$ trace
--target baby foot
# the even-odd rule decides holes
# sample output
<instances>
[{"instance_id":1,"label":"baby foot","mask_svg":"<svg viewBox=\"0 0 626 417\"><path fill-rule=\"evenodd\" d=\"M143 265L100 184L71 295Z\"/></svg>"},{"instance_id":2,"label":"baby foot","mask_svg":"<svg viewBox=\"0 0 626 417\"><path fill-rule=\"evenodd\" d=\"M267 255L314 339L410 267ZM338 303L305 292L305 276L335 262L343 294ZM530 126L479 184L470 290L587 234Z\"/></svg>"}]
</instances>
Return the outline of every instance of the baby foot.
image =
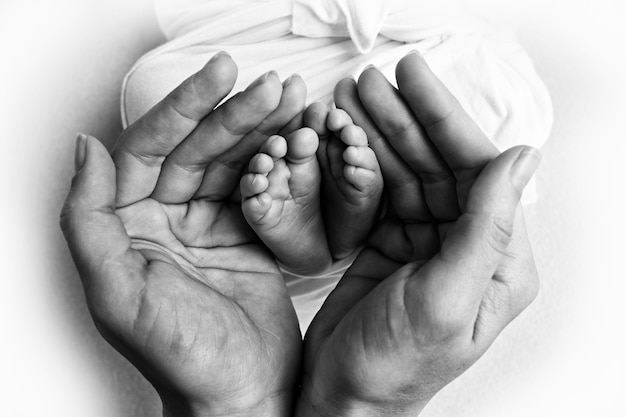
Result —
<instances>
[{"instance_id":1,"label":"baby foot","mask_svg":"<svg viewBox=\"0 0 626 417\"><path fill-rule=\"evenodd\" d=\"M242 210L247 222L276 257L288 270L301 274L316 274L328 268L332 260L326 239L326 235L320 209L320 185L321 177L316 155L319 142L318 136L312 129L302 128L284 137L274 135L267 139L262 146L259 153L252 158L249 165L249 172L241 180Z\"/></svg>"},{"instance_id":2,"label":"baby foot","mask_svg":"<svg viewBox=\"0 0 626 417\"><path fill-rule=\"evenodd\" d=\"M352 254L364 241L377 218L383 187L383 179L375 153L368 145L367 137L363 129L353 124L352 119L345 111L338 109L331 110L321 104L316 103L309 107L305 116L305 123L313 128L320 136L321 140L317 155L322 171L322 208L329 246L333 258L340 259Z\"/></svg>"}]
</instances>

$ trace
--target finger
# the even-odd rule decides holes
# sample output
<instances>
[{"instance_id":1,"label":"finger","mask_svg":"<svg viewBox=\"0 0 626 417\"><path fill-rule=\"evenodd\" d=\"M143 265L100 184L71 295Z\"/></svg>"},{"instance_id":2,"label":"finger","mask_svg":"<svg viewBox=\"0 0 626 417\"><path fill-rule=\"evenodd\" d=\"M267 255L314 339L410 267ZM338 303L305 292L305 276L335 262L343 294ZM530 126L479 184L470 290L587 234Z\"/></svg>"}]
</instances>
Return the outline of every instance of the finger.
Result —
<instances>
[{"instance_id":1,"label":"finger","mask_svg":"<svg viewBox=\"0 0 626 417\"><path fill-rule=\"evenodd\" d=\"M157 184L151 196L158 201L164 203L181 203L189 201L197 192L204 176L207 165L223 153L230 149L257 126L277 108L282 92L282 86L276 72L270 71L257 79L245 90L237 94L216 109L168 156L163 164Z\"/></svg>"},{"instance_id":2,"label":"finger","mask_svg":"<svg viewBox=\"0 0 626 417\"><path fill-rule=\"evenodd\" d=\"M79 135L76 154L77 171L61 215L61 226L84 286L85 291L91 310L98 322L119 330L120 326L124 329L129 329L136 312L137 295L143 283L142 271L146 263L144 258L137 252L130 248L130 239L120 219L115 215L116 175L114 163L105 147L96 138Z\"/></svg>"},{"instance_id":3,"label":"finger","mask_svg":"<svg viewBox=\"0 0 626 417\"><path fill-rule=\"evenodd\" d=\"M417 52L406 55L398 64L396 70L396 76L400 92L425 130L428 136L457 178L461 203L464 203L467 191L482 168L491 160L498 155L498 151L443 83L438 79L421 56Z\"/></svg>"},{"instance_id":4,"label":"finger","mask_svg":"<svg viewBox=\"0 0 626 417\"><path fill-rule=\"evenodd\" d=\"M281 97L277 108L255 128L225 152L216 157L213 161L209 163L203 177L200 187L193 198L206 198L210 200L223 200L233 192L250 158L256 153L267 138L281 131L293 122L304 109L306 98L306 85L299 75L295 74L284 81Z\"/></svg>"},{"instance_id":5,"label":"finger","mask_svg":"<svg viewBox=\"0 0 626 417\"><path fill-rule=\"evenodd\" d=\"M340 81L335 88L334 97L337 107L346 111L350 116L356 125L361 127L367 134L369 146L375 151L394 212L407 221L414 220L416 221L430 219L430 214L424 199L420 181L417 175L389 144L363 107L358 96L357 85L353 79L347 78Z\"/></svg>"},{"instance_id":6,"label":"finger","mask_svg":"<svg viewBox=\"0 0 626 417\"><path fill-rule=\"evenodd\" d=\"M424 191L424 197L431 214L438 220L455 220L460 213L457 200L456 183L454 175L433 144L428 138L424 130L404 100L381 72L374 68L369 68L362 73L358 82L359 97L364 107L385 138L403 159L419 177Z\"/></svg>"},{"instance_id":7,"label":"finger","mask_svg":"<svg viewBox=\"0 0 626 417\"><path fill-rule=\"evenodd\" d=\"M407 286L407 291L416 291L426 295L433 303L430 311L436 316L442 316L437 311L442 311L448 317L456 317L466 324L470 322L472 330L483 296L505 254L512 236L517 209L522 191L536 169L540 158L537 150L527 147L516 147L507 151L488 164L478 178L470 191L466 209L457 222L453 229L449 231L439 253L429 262L421 268Z\"/></svg>"},{"instance_id":8,"label":"finger","mask_svg":"<svg viewBox=\"0 0 626 417\"><path fill-rule=\"evenodd\" d=\"M402 265L388 259L372 248L364 248L327 298L315 317L306 334L306 338L324 340L334 331L339 323L354 306L365 297L381 283L381 277L387 277Z\"/></svg>"},{"instance_id":9,"label":"finger","mask_svg":"<svg viewBox=\"0 0 626 417\"><path fill-rule=\"evenodd\" d=\"M320 138L322 140L326 138L330 133L327 125L328 114L332 111L327 105L319 102L314 102L305 109L303 119L304 126L308 127L314 130Z\"/></svg>"},{"instance_id":10,"label":"finger","mask_svg":"<svg viewBox=\"0 0 626 417\"><path fill-rule=\"evenodd\" d=\"M481 301L472 338L478 349L485 350L495 339L499 333L535 299L539 290L539 278L532 252L525 229L524 217L520 206L516 214L516 219L514 228L515 232L508 247L507 255L499 265L495 274L488 286Z\"/></svg>"},{"instance_id":11,"label":"finger","mask_svg":"<svg viewBox=\"0 0 626 417\"><path fill-rule=\"evenodd\" d=\"M157 182L163 161L198 125L231 90L237 77L237 67L228 54L219 52L198 72L191 76L140 119L123 132L117 142L113 155L117 170L117 207L124 207L147 197L152 193Z\"/></svg>"},{"instance_id":12,"label":"finger","mask_svg":"<svg viewBox=\"0 0 626 417\"><path fill-rule=\"evenodd\" d=\"M416 261L431 259L438 251L440 247L440 241L436 223L427 222L423 223L406 224L405 222L397 219L384 219L379 221L370 234L368 241L369 246L376 249L387 258L392 260L401 264L405 264Z\"/></svg>"}]
</instances>

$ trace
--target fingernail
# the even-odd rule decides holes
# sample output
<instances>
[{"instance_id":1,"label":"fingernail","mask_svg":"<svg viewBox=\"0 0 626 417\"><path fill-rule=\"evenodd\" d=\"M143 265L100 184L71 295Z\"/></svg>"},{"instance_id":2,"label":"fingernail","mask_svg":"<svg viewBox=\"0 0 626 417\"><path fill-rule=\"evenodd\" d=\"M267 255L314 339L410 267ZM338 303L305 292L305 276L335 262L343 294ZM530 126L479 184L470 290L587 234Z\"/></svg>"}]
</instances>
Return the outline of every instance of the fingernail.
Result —
<instances>
[{"instance_id":1,"label":"fingernail","mask_svg":"<svg viewBox=\"0 0 626 417\"><path fill-rule=\"evenodd\" d=\"M87 138L85 134L79 132L76 136L75 149L75 156L74 160L75 164L75 172L78 172L83 165L85 161L86 153L86 144Z\"/></svg>"},{"instance_id":2,"label":"fingernail","mask_svg":"<svg viewBox=\"0 0 626 417\"><path fill-rule=\"evenodd\" d=\"M276 72L277 71L271 70L255 79L246 89L246 91L254 88L262 84L268 80L271 75L273 75L278 76Z\"/></svg>"},{"instance_id":3,"label":"fingernail","mask_svg":"<svg viewBox=\"0 0 626 417\"><path fill-rule=\"evenodd\" d=\"M295 73L293 74L285 80L284 86L290 85L296 78L301 79L302 79L301 75L297 73Z\"/></svg>"},{"instance_id":4,"label":"fingernail","mask_svg":"<svg viewBox=\"0 0 626 417\"><path fill-rule=\"evenodd\" d=\"M512 185L521 192L530 180L533 175L536 171L541 160L541 154L536 148L530 147L525 147L519 154L510 171Z\"/></svg>"},{"instance_id":5,"label":"fingernail","mask_svg":"<svg viewBox=\"0 0 626 417\"><path fill-rule=\"evenodd\" d=\"M369 65L365 66L363 71L365 71L371 69L377 69L377 67L376 66L372 64L367 64Z\"/></svg>"},{"instance_id":6,"label":"fingernail","mask_svg":"<svg viewBox=\"0 0 626 417\"><path fill-rule=\"evenodd\" d=\"M407 53L407 57L409 55L414 55L420 58L423 58L421 53L419 51L415 50L412 50Z\"/></svg>"},{"instance_id":7,"label":"fingernail","mask_svg":"<svg viewBox=\"0 0 626 417\"><path fill-rule=\"evenodd\" d=\"M230 57L230 55L228 52L224 51L218 51L209 61L209 62L213 62L217 60L218 59L223 56L227 56Z\"/></svg>"}]
</instances>

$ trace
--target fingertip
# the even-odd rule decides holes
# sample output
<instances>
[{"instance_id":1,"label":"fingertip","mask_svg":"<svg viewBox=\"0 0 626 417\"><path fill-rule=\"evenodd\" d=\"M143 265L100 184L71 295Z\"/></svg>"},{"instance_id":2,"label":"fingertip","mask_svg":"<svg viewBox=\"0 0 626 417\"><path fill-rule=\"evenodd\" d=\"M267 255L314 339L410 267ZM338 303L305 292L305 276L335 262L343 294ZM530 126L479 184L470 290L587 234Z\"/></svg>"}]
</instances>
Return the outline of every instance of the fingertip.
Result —
<instances>
[{"instance_id":1,"label":"fingertip","mask_svg":"<svg viewBox=\"0 0 626 417\"><path fill-rule=\"evenodd\" d=\"M292 113L301 112L305 105L307 93L307 85L299 74L293 74L284 81L282 85L283 90L281 98L281 104L291 109Z\"/></svg>"},{"instance_id":2,"label":"fingertip","mask_svg":"<svg viewBox=\"0 0 626 417\"><path fill-rule=\"evenodd\" d=\"M511 181L514 187L521 193L537 170L542 158L540 151L536 148L527 146L522 146L517 157L510 170Z\"/></svg>"},{"instance_id":3,"label":"fingertip","mask_svg":"<svg viewBox=\"0 0 626 417\"><path fill-rule=\"evenodd\" d=\"M537 149L526 146L518 146L509 149L496 157L485 166L469 191L467 203L468 211L473 212L494 213L501 217L513 217L517 208L524 188L529 182L539 165L541 156Z\"/></svg>"},{"instance_id":4,"label":"fingertip","mask_svg":"<svg viewBox=\"0 0 626 417\"><path fill-rule=\"evenodd\" d=\"M338 82L335 87L333 91L333 99L337 106L341 108L345 108L345 103L350 102L349 98L356 96L357 82L355 78L350 77L346 77Z\"/></svg>"},{"instance_id":5,"label":"fingertip","mask_svg":"<svg viewBox=\"0 0 626 417\"><path fill-rule=\"evenodd\" d=\"M207 83L209 82L215 85L221 86L221 91L229 92L233 88L238 75L238 68L232 57L225 51L219 51L206 63L202 69L195 74L196 75L202 76Z\"/></svg>"},{"instance_id":6,"label":"fingertip","mask_svg":"<svg viewBox=\"0 0 626 417\"><path fill-rule=\"evenodd\" d=\"M423 56L416 50L411 50L402 58L398 62L396 69L396 74L398 74L399 69L403 74L407 73L407 66L414 69L416 65L428 68L428 66Z\"/></svg>"},{"instance_id":7,"label":"fingertip","mask_svg":"<svg viewBox=\"0 0 626 417\"><path fill-rule=\"evenodd\" d=\"M305 126L310 128L314 130L320 137L326 136L328 132L326 124L327 117L330 110L328 106L320 102L314 102L307 107L304 113L303 120Z\"/></svg>"},{"instance_id":8,"label":"fingertip","mask_svg":"<svg viewBox=\"0 0 626 417\"><path fill-rule=\"evenodd\" d=\"M283 92L283 87L276 71L271 70L262 75L252 82L244 91L250 93L257 103L256 106L263 108L264 112L270 112L276 109L280 102Z\"/></svg>"},{"instance_id":9,"label":"fingertip","mask_svg":"<svg viewBox=\"0 0 626 417\"><path fill-rule=\"evenodd\" d=\"M285 88L291 86L296 86L300 88L304 88L306 91L306 84L303 79L301 75L297 73L294 73L284 80L283 84L283 88Z\"/></svg>"},{"instance_id":10,"label":"fingertip","mask_svg":"<svg viewBox=\"0 0 626 417\"><path fill-rule=\"evenodd\" d=\"M75 145L75 154L74 156L75 172L77 172L81 169L84 164L86 155L86 148L87 136L84 134L79 132L76 136Z\"/></svg>"}]
</instances>

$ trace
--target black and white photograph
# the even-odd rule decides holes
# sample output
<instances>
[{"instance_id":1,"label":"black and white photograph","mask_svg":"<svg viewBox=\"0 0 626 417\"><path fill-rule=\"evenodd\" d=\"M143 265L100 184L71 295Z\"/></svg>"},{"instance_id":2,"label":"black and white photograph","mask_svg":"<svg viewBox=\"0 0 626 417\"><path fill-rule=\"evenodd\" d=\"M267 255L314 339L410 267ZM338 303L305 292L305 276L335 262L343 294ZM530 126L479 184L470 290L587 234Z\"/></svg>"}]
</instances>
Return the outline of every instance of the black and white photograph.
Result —
<instances>
[{"instance_id":1,"label":"black and white photograph","mask_svg":"<svg viewBox=\"0 0 626 417\"><path fill-rule=\"evenodd\" d=\"M626 4L616 0L107 0L0 1L1 98L0 127L5 151L0 174L3 218L0 306L0 415L26 417L529 417L626 417L626 133Z\"/></svg>"}]
</instances>

